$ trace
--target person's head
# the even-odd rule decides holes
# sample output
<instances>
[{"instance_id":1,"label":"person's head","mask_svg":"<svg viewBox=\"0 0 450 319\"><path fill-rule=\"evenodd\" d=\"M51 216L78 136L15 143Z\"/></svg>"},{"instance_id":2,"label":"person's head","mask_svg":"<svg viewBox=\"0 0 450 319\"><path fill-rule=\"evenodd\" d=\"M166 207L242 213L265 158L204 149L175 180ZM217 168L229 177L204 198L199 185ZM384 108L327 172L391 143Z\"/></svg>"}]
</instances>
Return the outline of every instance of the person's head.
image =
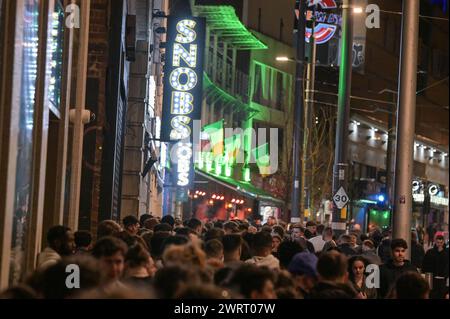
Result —
<instances>
[{"instance_id":1,"label":"person's head","mask_svg":"<svg viewBox=\"0 0 450 319\"><path fill-rule=\"evenodd\" d=\"M281 268L286 269L287 269L293 257L297 254L303 252L303 248L301 246L297 241L282 241L278 248L278 260L279 258Z\"/></svg>"},{"instance_id":2,"label":"person's head","mask_svg":"<svg viewBox=\"0 0 450 319\"><path fill-rule=\"evenodd\" d=\"M346 244L351 244L352 242L352 237L349 235L344 234L340 236L338 242L339 245Z\"/></svg>"},{"instance_id":3,"label":"person's head","mask_svg":"<svg viewBox=\"0 0 450 319\"><path fill-rule=\"evenodd\" d=\"M101 283L101 270L98 266L98 262L92 256L86 255L75 255L62 259L57 263L45 269L41 275L41 283L40 292L45 299L63 299L70 298L85 291L98 287ZM75 270L79 275L79 288L74 289L67 285L68 281L67 280L69 275L68 270L73 274Z\"/></svg>"},{"instance_id":4,"label":"person's head","mask_svg":"<svg viewBox=\"0 0 450 319\"><path fill-rule=\"evenodd\" d=\"M111 236L115 236L122 231L122 229L120 225L116 222L112 220L103 220L98 224L97 231L97 240L98 240L104 237Z\"/></svg>"},{"instance_id":5,"label":"person's head","mask_svg":"<svg viewBox=\"0 0 450 319\"><path fill-rule=\"evenodd\" d=\"M262 216L260 215L255 215L253 218L253 224L256 226L261 226L262 220Z\"/></svg>"},{"instance_id":6,"label":"person's head","mask_svg":"<svg viewBox=\"0 0 450 319\"><path fill-rule=\"evenodd\" d=\"M225 231L223 229L214 227L214 228L209 229L204 235L204 241L207 242L210 240L215 239L222 240L223 236L225 235Z\"/></svg>"},{"instance_id":7,"label":"person's head","mask_svg":"<svg viewBox=\"0 0 450 319\"><path fill-rule=\"evenodd\" d=\"M154 280L154 286L156 291L159 298L164 299L174 299L178 291L186 286L194 284L199 281L198 274L194 269L191 269L184 265L174 265L172 266L168 266L158 270L155 275Z\"/></svg>"},{"instance_id":8,"label":"person's head","mask_svg":"<svg viewBox=\"0 0 450 319\"><path fill-rule=\"evenodd\" d=\"M74 239L75 245L77 249L89 249L91 245L92 241L92 237L89 231L76 231L74 235Z\"/></svg>"},{"instance_id":9,"label":"person's head","mask_svg":"<svg viewBox=\"0 0 450 319\"><path fill-rule=\"evenodd\" d=\"M273 226L276 225L276 218L273 216L269 216L267 221L267 225L269 226Z\"/></svg>"},{"instance_id":10,"label":"person's head","mask_svg":"<svg viewBox=\"0 0 450 319\"><path fill-rule=\"evenodd\" d=\"M306 228L310 231L312 235L315 235L316 233L317 228L317 224L313 221L308 221L306 225Z\"/></svg>"},{"instance_id":11,"label":"person's head","mask_svg":"<svg viewBox=\"0 0 450 319\"><path fill-rule=\"evenodd\" d=\"M195 218L192 218L188 221L187 226L193 230L199 235L203 234L202 233L202 223L199 219Z\"/></svg>"},{"instance_id":12,"label":"person's head","mask_svg":"<svg viewBox=\"0 0 450 319\"><path fill-rule=\"evenodd\" d=\"M445 240L444 236L439 234L435 236L435 246L440 250L444 249L445 245Z\"/></svg>"},{"instance_id":13,"label":"person's head","mask_svg":"<svg viewBox=\"0 0 450 319\"><path fill-rule=\"evenodd\" d=\"M362 244L362 252L373 251L375 249L375 245L373 241L369 239L365 240L364 240Z\"/></svg>"},{"instance_id":14,"label":"person's head","mask_svg":"<svg viewBox=\"0 0 450 319\"><path fill-rule=\"evenodd\" d=\"M350 280L354 282L356 279L360 279L364 277L365 271L366 266L368 262L367 261L364 257L360 256L352 256L348 261L348 271Z\"/></svg>"},{"instance_id":15,"label":"person's head","mask_svg":"<svg viewBox=\"0 0 450 319\"><path fill-rule=\"evenodd\" d=\"M357 245L357 239L358 235L354 233L352 233L348 236L350 236L350 244L352 247L356 247Z\"/></svg>"},{"instance_id":16,"label":"person's head","mask_svg":"<svg viewBox=\"0 0 450 319\"><path fill-rule=\"evenodd\" d=\"M347 258L342 254L336 251L330 251L322 254L319 258L317 265L317 270L319 274L320 279L325 281L329 281L339 283L345 283L348 277L347 266Z\"/></svg>"},{"instance_id":17,"label":"person's head","mask_svg":"<svg viewBox=\"0 0 450 319\"><path fill-rule=\"evenodd\" d=\"M308 290L312 289L315 284L317 280L317 265L318 259L315 255L308 252L303 252L295 255L289 265L288 268L289 273L294 277L295 283L296 285Z\"/></svg>"},{"instance_id":18,"label":"person's head","mask_svg":"<svg viewBox=\"0 0 450 319\"><path fill-rule=\"evenodd\" d=\"M64 226L55 226L50 228L47 233L47 243L49 247L56 251L59 255L64 256L68 256L73 253L75 248L74 235L70 228Z\"/></svg>"},{"instance_id":19,"label":"person's head","mask_svg":"<svg viewBox=\"0 0 450 319\"><path fill-rule=\"evenodd\" d=\"M399 276L396 281L394 289L394 294L395 299L429 299L430 288L426 280L419 274L415 272L406 272Z\"/></svg>"},{"instance_id":20,"label":"person's head","mask_svg":"<svg viewBox=\"0 0 450 319\"><path fill-rule=\"evenodd\" d=\"M305 229L299 224L296 224L292 226L291 235L294 240L298 239L304 236Z\"/></svg>"},{"instance_id":21,"label":"person's head","mask_svg":"<svg viewBox=\"0 0 450 319\"><path fill-rule=\"evenodd\" d=\"M167 223L161 223L156 225L155 225L153 229L155 233L156 232L172 232L173 229L171 225Z\"/></svg>"},{"instance_id":22,"label":"person's head","mask_svg":"<svg viewBox=\"0 0 450 319\"><path fill-rule=\"evenodd\" d=\"M176 234L178 235L168 237L164 239L164 240L161 247L161 253L163 254L166 249L173 245L176 246L181 246L186 244L189 242L189 238L188 236L180 235Z\"/></svg>"},{"instance_id":23,"label":"person's head","mask_svg":"<svg viewBox=\"0 0 450 319\"><path fill-rule=\"evenodd\" d=\"M325 227L323 231L323 238L325 241L329 241L333 239L333 231L331 227Z\"/></svg>"},{"instance_id":24,"label":"person's head","mask_svg":"<svg viewBox=\"0 0 450 319\"><path fill-rule=\"evenodd\" d=\"M152 218L152 215L148 214L144 214L140 216L139 220L140 226L141 228L145 227L145 223L147 219L148 220Z\"/></svg>"},{"instance_id":25,"label":"person's head","mask_svg":"<svg viewBox=\"0 0 450 319\"><path fill-rule=\"evenodd\" d=\"M272 234L276 233L277 234L283 239L285 235L285 231L283 227L279 225L276 225L272 227Z\"/></svg>"},{"instance_id":26,"label":"person's head","mask_svg":"<svg viewBox=\"0 0 450 319\"><path fill-rule=\"evenodd\" d=\"M177 265L184 265L190 267L199 267L200 269L204 269L206 265L206 254L201 248L196 245L190 243L185 245L172 245L166 249L163 254L162 259L164 266Z\"/></svg>"},{"instance_id":27,"label":"person's head","mask_svg":"<svg viewBox=\"0 0 450 319\"><path fill-rule=\"evenodd\" d=\"M276 296L274 288L274 279L271 271L263 267L258 267L254 265L246 264L237 268L230 280L230 285L237 290L244 298L251 299L276 299Z\"/></svg>"},{"instance_id":28,"label":"person's head","mask_svg":"<svg viewBox=\"0 0 450 319\"><path fill-rule=\"evenodd\" d=\"M224 253L224 257L225 261L236 261L240 260L242 250L243 240L240 234L229 234L223 236L222 241Z\"/></svg>"},{"instance_id":29,"label":"person's head","mask_svg":"<svg viewBox=\"0 0 450 319\"><path fill-rule=\"evenodd\" d=\"M196 285L185 286L175 295L175 299L186 300L197 300L195 299L203 300L208 299L206 300L219 299L229 299L230 296L226 290L223 290L211 284L194 284Z\"/></svg>"},{"instance_id":30,"label":"person's head","mask_svg":"<svg viewBox=\"0 0 450 319\"><path fill-rule=\"evenodd\" d=\"M238 233L239 231L239 227L237 223L233 221L227 221L223 226L224 230L226 234L231 234Z\"/></svg>"},{"instance_id":31,"label":"person's head","mask_svg":"<svg viewBox=\"0 0 450 319\"><path fill-rule=\"evenodd\" d=\"M161 220L161 223L165 223L170 225L172 229L174 227L175 223L175 219L174 217L170 215L168 215L164 216Z\"/></svg>"},{"instance_id":32,"label":"person's head","mask_svg":"<svg viewBox=\"0 0 450 319\"><path fill-rule=\"evenodd\" d=\"M104 237L97 241L94 246L92 251L92 255L99 261L100 268L102 272L108 280L119 280L123 273L125 258L128 248L125 243L121 240L117 238L113 237Z\"/></svg>"},{"instance_id":33,"label":"person's head","mask_svg":"<svg viewBox=\"0 0 450 319\"><path fill-rule=\"evenodd\" d=\"M254 253L254 255L263 257L267 256L271 253L272 247L272 237L270 233L264 231L260 231L254 235L252 240L251 247Z\"/></svg>"},{"instance_id":34,"label":"person's head","mask_svg":"<svg viewBox=\"0 0 450 319\"><path fill-rule=\"evenodd\" d=\"M194 241L198 240L199 238L198 234L192 229L187 227L181 227L177 229L176 230L176 234L180 236L184 236L189 239L189 240Z\"/></svg>"},{"instance_id":35,"label":"person's head","mask_svg":"<svg viewBox=\"0 0 450 319\"><path fill-rule=\"evenodd\" d=\"M131 235L137 235L138 232L140 227L139 221L135 216L131 215L124 217L122 221L122 222L126 231L127 232Z\"/></svg>"},{"instance_id":36,"label":"person's head","mask_svg":"<svg viewBox=\"0 0 450 319\"><path fill-rule=\"evenodd\" d=\"M316 235L318 236L322 236L323 234L323 230L324 232L325 226L323 224L319 224L318 226L317 224L316 231Z\"/></svg>"},{"instance_id":37,"label":"person's head","mask_svg":"<svg viewBox=\"0 0 450 319\"><path fill-rule=\"evenodd\" d=\"M154 233L150 241L150 251L152 256L155 260L160 259L162 254L164 250L164 241L171 236L170 232L159 231Z\"/></svg>"},{"instance_id":38,"label":"person's head","mask_svg":"<svg viewBox=\"0 0 450 319\"><path fill-rule=\"evenodd\" d=\"M127 275L135 269L145 269L149 277L153 277L156 271L156 267L152 258L148 252L141 244L137 243L137 244L129 248L125 257L126 271Z\"/></svg>"},{"instance_id":39,"label":"person's head","mask_svg":"<svg viewBox=\"0 0 450 319\"><path fill-rule=\"evenodd\" d=\"M223 260L224 256L224 252L223 245L221 241L217 239L214 239L207 241L204 246L204 249L207 256L207 258L214 258L216 259Z\"/></svg>"},{"instance_id":40,"label":"person's head","mask_svg":"<svg viewBox=\"0 0 450 319\"><path fill-rule=\"evenodd\" d=\"M272 250L273 252L277 252L280 244L281 244L282 240L280 236L279 235L275 233L276 234L272 234Z\"/></svg>"},{"instance_id":41,"label":"person's head","mask_svg":"<svg viewBox=\"0 0 450 319\"><path fill-rule=\"evenodd\" d=\"M353 231L356 232L360 232L361 230L361 225L359 224L354 224L353 227Z\"/></svg>"},{"instance_id":42,"label":"person's head","mask_svg":"<svg viewBox=\"0 0 450 319\"><path fill-rule=\"evenodd\" d=\"M406 251L408 248L407 242L403 239L393 239L390 246L391 248L392 257L395 264L399 265L403 264L405 259Z\"/></svg>"},{"instance_id":43,"label":"person's head","mask_svg":"<svg viewBox=\"0 0 450 319\"><path fill-rule=\"evenodd\" d=\"M151 230L153 231L155 226L159 223L157 219L155 218L148 218L150 219L146 219L144 223L144 228L149 229L147 230Z\"/></svg>"}]
</instances>

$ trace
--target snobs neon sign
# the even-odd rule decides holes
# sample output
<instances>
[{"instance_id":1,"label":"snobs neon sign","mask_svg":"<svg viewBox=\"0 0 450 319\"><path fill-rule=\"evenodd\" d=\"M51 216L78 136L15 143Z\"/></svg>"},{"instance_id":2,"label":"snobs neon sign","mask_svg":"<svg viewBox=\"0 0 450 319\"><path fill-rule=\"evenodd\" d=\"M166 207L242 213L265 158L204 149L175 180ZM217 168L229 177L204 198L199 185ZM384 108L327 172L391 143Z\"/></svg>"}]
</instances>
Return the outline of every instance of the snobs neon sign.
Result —
<instances>
[{"instance_id":1,"label":"snobs neon sign","mask_svg":"<svg viewBox=\"0 0 450 319\"><path fill-rule=\"evenodd\" d=\"M191 181L193 166L193 143L192 139L193 121L200 118L202 96L203 60L205 24L203 19L193 18L182 19L174 17L169 19L168 42L173 44L166 52L167 59L165 67L165 82L162 139L177 143L171 147L171 169L175 186L182 187L188 187Z\"/></svg>"}]
</instances>

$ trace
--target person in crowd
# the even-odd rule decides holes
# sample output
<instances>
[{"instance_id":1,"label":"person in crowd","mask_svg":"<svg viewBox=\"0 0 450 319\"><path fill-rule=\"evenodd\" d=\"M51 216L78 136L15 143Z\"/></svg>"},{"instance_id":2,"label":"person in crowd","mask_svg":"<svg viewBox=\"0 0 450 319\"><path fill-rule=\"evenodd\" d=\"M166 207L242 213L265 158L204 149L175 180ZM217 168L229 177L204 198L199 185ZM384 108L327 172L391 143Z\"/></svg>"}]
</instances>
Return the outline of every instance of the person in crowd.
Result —
<instances>
[{"instance_id":1,"label":"person in crowd","mask_svg":"<svg viewBox=\"0 0 450 319\"><path fill-rule=\"evenodd\" d=\"M442 299L449 293L448 288L446 284L449 277L449 249L445 246L444 235L437 235L434 241L435 245L432 249L428 250L423 259L423 263L421 267L423 273L432 273L433 279L432 289L431 296L432 299Z\"/></svg>"},{"instance_id":2,"label":"person in crowd","mask_svg":"<svg viewBox=\"0 0 450 319\"><path fill-rule=\"evenodd\" d=\"M297 241L285 240L280 245L278 249L278 256L280 263L281 270L282 269L288 269L288 267L292 260L295 255L304 251L304 250L301 246Z\"/></svg>"},{"instance_id":3,"label":"person in crowd","mask_svg":"<svg viewBox=\"0 0 450 319\"><path fill-rule=\"evenodd\" d=\"M382 238L378 247L378 248L377 252L381 259L383 264L387 263L388 261L392 259L391 250L391 231L389 230L384 230L382 233Z\"/></svg>"},{"instance_id":4,"label":"person in crowd","mask_svg":"<svg viewBox=\"0 0 450 319\"><path fill-rule=\"evenodd\" d=\"M40 271L50 266L55 264L61 260L63 256L69 256L74 253L75 249L74 235L70 228L63 226L54 226L49 229L47 233L47 247L38 255L37 260L37 267Z\"/></svg>"},{"instance_id":5,"label":"person in crowd","mask_svg":"<svg viewBox=\"0 0 450 319\"><path fill-rule=\"evenodd\" d=\"M217 239L221 241L224 235L225 235L225 231L223 229L214 227L206 231L203 237L203 240L206 242L213 239Z\"/></svg>"},{"instance_id":6,"label":"person in crowd","mask_svg":"<svg viewBox=\"0 0 450 319\"><path fill-rule=\"evenodd\" d=\"M144 228L145 226L145 222L150 219L154 217L150 214L144 214L140 216L139 220L140 228Z\"/></svg>"},{"instance_id":7,"label":"person in crowd","mask_svg":"<svg viewBox=\"0 0 450 319\"><path fill-rule=\"evenodd\" d=\"M272 233L272 251L272 255L278 259L278 249L282 241L282 237L281 237L276 233Z\"/></svg>"},{"instance_id":8,"label":"person in crowd","mask_svg":"<svg viewBox=\"0 0 450 319\"><path fill-rule=\"evenodd\" d=\"M360 256L354 256L349 259L348 264L349 268L348 270L350 282L352 283L353 287L358 293L360 299L377 299L377 291L375 287L368 287L367 279L366 274L366 268L369 263L364 257Z\"/></svg>"},{"instance_id":9,"label":"person in crowd","mask_svg":"<svg viewBox=\"0 0 450 319\"><path fill-rule=\"evenodd\" d=\"M285 229L280 225L276 225L272 227L272 234L278 234L282 240L285 238L285 233L286 235Z\"/></svg>"},{"instance_id":10,"label":"person in crowd","mask_svg":"<svg viewBox=\"0 0 450 319\"><path fill-rule=\"evenodd\" d=\"M167 215L163 217L160 222L162 224L164 223L170 225L172 229L174 228L175 224L175 219L174 217L170 215Z\"/></svg>"},{"instance_id":11,"label":"person in crowd","mask_svg":"<svg viewBox=\"0 0 450 319\"><path fill-rule=\"evenodd\" d=\"M271 254L272 248L272 237L269 232L262 231L255 234L252 241L251 246L253 253L253 257L247 260L246 263L254 264L260 267L266 267L272 270L276 270L280 269L279 260Z\"/></svg>"},{"instance_id":12,"label":"person in crowd","mask_svg":"<svg viewBox=\"0 0 450 319\"><path fill-rule=\"evenodd\" d=\"M155 218L150 218L146 220L145 220L144 224L144 228L151 231L154 231L154 227L159 223L157 219Z\"/></svg>"},{"instance_id":13,"label":"person in crowd","mask_svg":"<svg viewBox=\"0 0 450 319\"><path fill-rule=\"evenodd\" d=\"M357 234L352 232L352 233L349 234L350 238L350 245L353 250L358 254L362 253L361 252L361 248L358 244L359 239Z\"/></svg>"},{"instance_id":14,"label":"person in crowd","mask_svg":"<svg viewBox=\"0 0 450 319\"><path fill-rule=\"evenodd\" d=\"M122 227L116 222L112 220L104 220L99 223L97 227L97 240L98 240L104 237L111 236L115 236L122 231Z\"/></svg>"},{"instance_id":15,"label":"person in crowd","mask_svg":"<svg viewBox=\"0 0 450 319\"><path fill-rule=\"evenodd\" d=\"M425 251L423 245L421 245L420 246L417 232L413 230L412 232L411 230L411 262L416 268L421 269L422 267L423 260L425 255Z\"/></svg>"},{"instance_id":16,"label":"person in crowd","mask_svg":"<svg viewBox=\"0 0 450 319\"><path fill-rule=\"evenodd\" d=\"M333 248L337 247L337 245L334 239L333 238L333 231L331 227L325 227L324 231L323 232L323 239L325 242L325 243L322 249L323 252L326 252Z\"/></svg>"},{"instance_id":17,"label":"person in crowd","mask_svg":"<svg viewBox=\"0 0 450 319\"><path fill-rule=\"evenodd\" d=\"M299 295L303 299L309 299L311 291L317 283L317 265L318 259L315 254L312 254L308 252L303 252L295 255L288 267L288 271L290 272L294 279L295 287Z\"/></svg>"},{"instance_id":18,"label":"person in crowd","mask_svg":"<svg viewBox=\"0 0 450 319\"><path fill-rule=\"evenodd\" d=\"M316 236L317 236L317 224L313 221L308 221L306 225L306 231L307 229L309 233L308 237L306 237L308 240Z\"/></svg>"},{"instance_id":19,"label":"person in crowd","mask_svg":"<svg viewBox=\"0 0 450 319\"><path fill-rule=\"evenodd\" d=\"M267 220L266 225L272 227L276 225L277 223L277 219L273 216L269 216Z\"/></svg>"},{"instance_id":20,"label":"person in crowd","mask_svg":"<svg viewBox=\"0 0 450 319\"><path fill-rule=\"evenodd\" d=\"M165 267L157 271L154 278L154 288L158 297L162 299L174 299L180 290L187 286L191 285L196 284L200 281L198 274L195 269L189 268L185 265L174 265Z\"/></svg>"},{"instance_id":21,"label":"person in crowd","mask_svg":"<svg viewBox=\"0 0 450 319\"><path fill-rule=\"evenodd\" d=\"M145 287L150 288L152 283L152 279L157 270L154 262L152 258L148 252L141 244L138 243L128 249L125 259L124 283L133 285L134 286Z\"/></svg>"},{"instance_id":22,"label":"person in crowd","mask_svg":"<svg viewBox=\"0 0 450 319\"><path fill-rule=\"evenodd\" d=\"M257 230L260 230L262 226L262 219L263 219L261 215L254 215L253 218L252 226L256 227Z\"/></svg>"},{"instance_id":23,"label":"person in crowd","mask_svg":"<svg viewBox=\"0 0 450 319\"><path fill-rule=\"evenodd\" d=\"M113 237L104 237L97 241L94 246L92 250L92 254L99 262L100 270L105 280L112 283L117 281L121 279L125 266L125 257L127 253L128 249L125 243L121 240L117 238Z\"/></svg>"},{"instance_id":24,"label":"person in crowd","mask_svg":"<svg viewBox=\"0 0 450 319\"><path fill-rule=\"evenodd\" d=\"M163 265L166 267L172 265L184 265L190 267L196 267L202 269L206 268L206 255L204 251L196 244L189 243L184 245L172 245L165 249L162 258Z\"/></svg>"},{"instance_id":25,"label":"person in crowd","mask_svg":"<svg viewBox=\"0 0 450 319\"><path fill-rule=\"evenodd\" d=\"M180 289L175 296L175 299L188 300L203 300L224 299L229 299L231 297L227 291L215 286L211 284L193 284L195 285L185 286Z\"/></svg>"},{"instance_id":26,"label":"person in crowd","mask_svg":"<svg viewBox=\"0 0 450 319\"><path fill-rule=\"evenodd\" d=\"M124 217L122 221L124 228L124 230L131 236L135 236L138 234L140 226L139 221L135 216L131 215Z\"/></svg>"},{"instance_id":27,"label":"person in crowd","mask_svg":"<svg viewBox=\"0 0 450 319\"><path fill-rule=\"evenodd\" d=\"M276 296L274 286L274 277L271 271L264 267L258 267L252 264L246 264L239 267L233 274L229 284L230 288L236 290L243 298L260 300L267 299L276 299Z\"/></svg>"},{"instance_id":28,"label":"person in crowd","mask_svg":"<svg viewBox=\"0 0 450 319\"><path fill-rule=\"evenodd\" d=\"M382 232L380 228L375 224L369 224L369 239L370 239L374 242L375 246L376 247L378 248L384 237ZM389 255L388 260L390 257Z\"/></svg>"},{"instance_id":29,"label":"person in crowd","mask_svg":"<svg viewBox=\"0 0 450 319\"><path fill-rule=\"evenodd\" d=\"M435 222L432 223L431 222L427 228L428 242L428 247L432 247L434 243L434 240L435 234L437 231L437 223Z\"/></svg>"},{"instance_id":30,"label":"person in crowd","mask_svg":"<svg viewBox=\"0 0 450 319\"><path fill-rule=\"evenodd\" d=\"M348 257L350 257L354 255L356 255L356 251L352 248L352 237L349 235L344 234L340 236L338 242L338 247L337 245L338 250Z\"/></svg>"},{"instance_id":31,"label":"person in crowd","mask_svg":"<svg viewBox=\"0 0 450 319\"><path fill-rule=\"evenodd\" d=\"M322 251L325 244L326 243L324 239L323 238L323 232L325 228L326 227L322 224L319 224L316 228L316 236L315 236L308 240L313 244L315 252L318 253L319 253Z\"/></svg>"},{"instance_id":32,"label":"person in crowd","mask_svg":"<svg viewBox=\"0 0 450 319\"><path fill-rule=\"evenodd\" d=\"M378 291L378 298L385 298L388 294L392 288L395 283L396 279L402 274L409 271L417 272L417 268L408 261L405 257L408 246L404 239L393 239L391 242L391 252L392 258L385 264L381 265L380 270L380 287Z\"/></svg>"},{"instance_id":33,"label":"person in crowd","mask_svg":"<svg viewBox=\"0 0 450 319\"><path fill-rule=\"evenodd\" d=\"M398 277L395 283L395 285L389 297L391 299L411 299L409 300L429 299L430 293L430 288L427 282L421 275L416 272L405 272Z\"/></svg>"},{"instance_id":34,"label":"person in crowd","mask_svg":"<svg viewBox=\"0 0 450 319\"><path fill-rule=\"evenodd\" d=\"M195 218L192 218L188 221L187 226L188 227L196 232L198 236L201 236L202 234L202 230L203 228L202 223L199 219Z\"/></svg>"},{"instance_id":35,"label":"person in crowd","mask_svg":"<svg viewBox=\"0 0 450 319\"><path fill-rule=\"evenodd\" d=\"M362 245L362 243L365 239L369 239L367 238L362 239L361 237L362 235L366 236L366 235L362 233L361 226L360 224L354 223L352 227L351 233L355 234L357 239L357 245Z\"/></svg>"},{"instance_id":36,"label":"person in crowd","mask_svg":"<svg viewBox=\"0 0 450 319\"><path fill-rule=\"evenodd\" d=\"M233 221L227 221L223 226L223 228L225 232L225 234L232 234L239 233L239 227L237 223Z\"/></svg>"},{"instance_id":37,"label":"person in crowd","mask_svg":"<svg viewBox=\"0 0 450 319\"><path fill-rule=\"evenodd\" d=\"M237 265L241 264L241 256L243 241L242 237L238 234L228 234L223 236L222 241L224 253L224 260L225 266L230 266Z\"/></svg>"},{"instance_id":38,"label":"person in crowd","mask_svg":"<svg viewBox=\"0 0 450 319\"><path fill-rule=\"evenodd\" d=\"M224 266L224 252L223 245L221 241L217 239L212 239L204 244L204 250L206 254L207 259L206 261L208 266L213 268L214 270L218 270L223 268Z\"/></svg>"},{"instance_id":39,"label":"person in crowd","mask_svg":"<svg viewBox=\"0 0 450 319\"><path fill-rule=\"evenodd\" d=\"M312 299L354 299L358 298L358 294L354 288L348 283L348 266L347 257L343 254L336 251L329 251L321 254L317 263L317 271L319 275L319 280L316 286L311 290L310 297Z\"/></svg>"},{"instance_id":40,"label":"person in crowd","mask_svg":"<svg viewBox=\"0 0 450 319\"><path fill-rule=\"evenodd\" d=\"M298 242L301 246L303 250L307 250L312 253L315 253L314 247L312 243L308 241L305 237L305 228L299 224L294 224L292 227L291 239Z\"/></svg>"},{"instance_id":41,"label":"person in crowd","mask_svg":"<svg viewBox=\"0 0 450 319\"><path fill-rule=\"evenodd\" d=\"M74 233L75 253L75 254L79 255L80 254L85 254L89 253L92 247L92 237L89 231L78 231Z\"/></svg>"},{"instance_id":42,"label":"person in crowd","mask_svg":"<svg viewBox=\"0 0 450 319\"><path fill-rule=\"evenodd\" d=\"M375 246L372 240L368 239L367 239L365 240L364 240L361 246L361 254L370 264L381 265L382 263L381 258L377 255L376 251Z\"/></svg>"},{"instance_id":43,"label":"person in crowd","mask_svg":"<svg viewBox=\"0 0 450 319\"><path fill-rule=\"evenodd\" d=\"M155 233L158 232L167 232L172 234L173 228L170 224L166 223L160 223L156 225L155 225L153 229Z\"/></svg>"}]
</instances>

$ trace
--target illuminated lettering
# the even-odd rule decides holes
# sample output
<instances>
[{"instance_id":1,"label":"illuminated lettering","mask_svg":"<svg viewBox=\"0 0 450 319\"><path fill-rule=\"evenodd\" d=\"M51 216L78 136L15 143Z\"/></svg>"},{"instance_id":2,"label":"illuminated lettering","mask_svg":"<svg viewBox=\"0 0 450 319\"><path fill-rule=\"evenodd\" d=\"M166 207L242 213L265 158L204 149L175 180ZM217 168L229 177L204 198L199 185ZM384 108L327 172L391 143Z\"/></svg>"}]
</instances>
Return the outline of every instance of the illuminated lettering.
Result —
<instances>
[{"instance_id":1,"label":"illuminated lettering","mask_svg":"<svg viewBox=\"0 0 450 319\"><path fill-rule=\"evenodd\" d=\"M172 71L171 75L170 76L170 82L172 87L177 90L182 91L189 91L195 88L198 82L198 78L197 75L194 70L185 67L181 67ZM184 80L184 83L182 83L182 80Z\"/></svg>"},{"instance_id":2,"label":"illuminated lettering","mask_svg":"<svg viewBox=\"0 0 450 319\"><path fill-rule=\"evenodd\" d=\"M191 161L193 154L192 148L192 144L188 143L179 143L176 155L178 163L177 167L178 179L177 185L183 187L189 185L189 178L191 166Z\"/></svg>"},{"instance_id":3,"label":"illuminated lettering","mask_svg":"<svg viewBox=\"0 0 450 319\"><path fill-rule=\"evenodd\" d=\"M198 49L197 45L190 45L189 50L189 51L182 45L177 43L176 42L174 46L173 57L173 64L175 67L179 67L181 62L181 58L185 63L187 63L189 67L194 68L197 66L197 55Z\"/></svg>"},{"instance_id":4,"label":"illuminated lettering","mask_svg":"<svg viewBox=\"0 0 450 319\"><path fill-rule=\"evenodd\" d=\"M197 36L197 35L194 29L196 25L196 22L192 20L186 20L183 20L178 23L176 28L179 33L176 37L176 42L186 44L194 42Z\"/></svg>"},{"instance_id":5,"label":"illuminated lettering","mask_svg":"<svg viewBox=\"0 0 450 319\"><path fill-rule=\"evenodd\" d=\"M191 118L186 116L177 116L172 119L171 123L172 129L170 133L170 139L173 140L182 140L190 137L191 133L191 128L189 127L190 121L191 123Z\"/></svg>"},{"instance_id":6,"label":"illuminated lettering","mask_svg":"<svg viewBox=\"0 0 450 319\"><path fill-rule=\"evenodd\" d=\"M185 92L174 91L172 94L172 114L181 115L186 115L192 113L194 109L194 104L193 106L194 99L193 95L191 93Z\"/></svg>"}]
</instances>

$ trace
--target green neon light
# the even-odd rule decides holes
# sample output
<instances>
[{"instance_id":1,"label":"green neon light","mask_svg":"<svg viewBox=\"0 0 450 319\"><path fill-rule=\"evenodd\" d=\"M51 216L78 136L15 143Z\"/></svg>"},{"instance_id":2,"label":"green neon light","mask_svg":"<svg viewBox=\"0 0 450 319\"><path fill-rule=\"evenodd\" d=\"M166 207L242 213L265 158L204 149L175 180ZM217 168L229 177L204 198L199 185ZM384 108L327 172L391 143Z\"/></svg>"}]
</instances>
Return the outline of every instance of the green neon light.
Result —
<instances>
[{"instance_id":1,"label":"green neon light","mask_svg":"<svg viewBox=\"0 0 450 319\"><path fill-rule=\"evenodd\" d=\"M231 177L232 173L232 171L231 167L227 166L225 166L225 176L227 177Z\"/></svg>"},{"instance_id":2,"label":"green neon light","mask_svg":"<svg viewBox=\"0 0 450 319\"><path fill-rule=\"evenodd\" d=\"M244 168L243 173L244 177L244 181L246 182L250 182L251 180L251 175L250 168Z\"/></svg>"}]
</instances>

